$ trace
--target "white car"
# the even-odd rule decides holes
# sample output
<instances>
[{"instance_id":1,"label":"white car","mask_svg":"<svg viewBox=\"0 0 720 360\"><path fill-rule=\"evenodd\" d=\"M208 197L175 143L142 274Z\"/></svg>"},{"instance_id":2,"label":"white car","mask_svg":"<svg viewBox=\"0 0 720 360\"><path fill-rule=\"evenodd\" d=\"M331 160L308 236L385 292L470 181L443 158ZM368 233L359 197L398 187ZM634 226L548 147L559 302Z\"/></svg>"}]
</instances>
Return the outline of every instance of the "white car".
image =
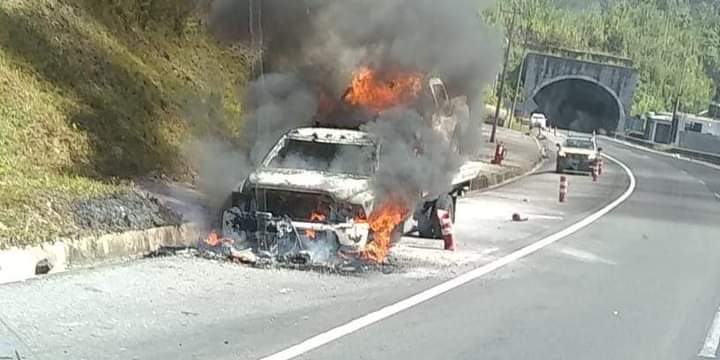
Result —
<instances>
[{"instance_id":1,"label":"white car","mask_svg":"<svg viewBox=\"0 0 720 360\"><path fill-rule=\"evenodd\" d=\"M570 172L579 173L592 173L592 167L599 156L603 148L599 148L595 140L594 136L589 136L571 135L566 138L563 144L557 143L558 150L556 164L556 173Z\"/></svg>"},{"instance_id":2,"label":"white car","mask_svg":"<svg viewBox=\"0 0 720 360\"><path fill-rule=\"evenodd\" d=\"M545 115L540 113L535 113L531 115L530 120L530 127L533 128L537 128L546 129L547 127L547 119Z\"/></svg>"}]
</instances>

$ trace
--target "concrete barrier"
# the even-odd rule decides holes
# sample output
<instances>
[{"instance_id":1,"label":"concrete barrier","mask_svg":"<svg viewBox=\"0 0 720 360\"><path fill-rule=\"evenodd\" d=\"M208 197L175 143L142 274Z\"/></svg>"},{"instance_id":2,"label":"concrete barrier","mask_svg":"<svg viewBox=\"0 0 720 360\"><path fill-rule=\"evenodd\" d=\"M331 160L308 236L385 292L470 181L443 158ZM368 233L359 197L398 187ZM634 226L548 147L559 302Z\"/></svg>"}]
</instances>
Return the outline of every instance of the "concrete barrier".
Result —
<instances>
[{"instance_id":1,"label":"concrete barrier","mask_svg":"<svg viewBox=\"0 0 720 360\"><path fill-rule=\"evenodd\" d=\"M73 267L79 267L104 261L116 259L141 257L163 247L186 246L194 246L199 236L203 236L203 230L200 226L193 224L184 224L179 226L172 226L136 231L87 237L76 239L63 239L38 245L21 248L12 248L0 251L0 284L5 283L25 280L36 276L36 269L39 263L44 262L50 265L49 274L62 272Z\"/></svg>"},{"instance_id":2,"label":"concrete barrier","mask_svg":"<svg viewBox=\"0 0 720 360\"><path fill-rule=\"evenodd\" d=\"M659 144L649 141L628 136L616 135L616 138L634 144L646 147L651 149L684 156L691 159L703 161L713 164L720 165L720 154L711 153L698 151L679 147L675 147L667 144Z\"/></svg>"}]
</instances>

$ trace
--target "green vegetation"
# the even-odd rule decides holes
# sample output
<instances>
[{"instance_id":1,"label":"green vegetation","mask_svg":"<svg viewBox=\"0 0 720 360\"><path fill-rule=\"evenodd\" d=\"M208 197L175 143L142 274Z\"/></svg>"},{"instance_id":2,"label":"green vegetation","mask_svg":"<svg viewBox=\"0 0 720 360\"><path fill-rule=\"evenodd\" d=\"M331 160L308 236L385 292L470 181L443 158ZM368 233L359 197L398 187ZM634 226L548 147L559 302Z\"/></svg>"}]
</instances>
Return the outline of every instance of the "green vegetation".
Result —
<instances>
[{"instance_id":1,"label":"green vegetation","mask_svg":"<svg viewBox=\"0 0 720 360\"><path fill-rule=\"evenodd\" d=\"M504 95L509 98L514 91L523 49L551 49L560 48L616 55L631 60L640 74L640 81L633 108L634 113L671 110L675 98L680 96L683 111L695 112L705 110L713 97L720 93L720 6L720 2L713 0L600 0L588 1L548 0L515 0L499 2L498 8L487 10L483 15L492 22L508 26L512 11L517 11L516 40L510 61L512 71L508 72L508 92Z\"/></svg>"},{"instance_id":2,"label":"green vegetation","mask_svg":"<svg viewBox=\"0 0 720 360\"><path fill-rule=\"evenodd\" d=\"M78 235L78 230L67 210L75 199L101 196L127 190L127 180L154 172L182 178L190 173L183 155L183 146L191 137L218 136L231 139L239 137L241 107L238 91L245 82L247 65L251 60L248 50L218 44L203 29L203 8L191 0L2 0L0 4L0 247L51 240L57 237Z\"/></svg>"}]
</instances>

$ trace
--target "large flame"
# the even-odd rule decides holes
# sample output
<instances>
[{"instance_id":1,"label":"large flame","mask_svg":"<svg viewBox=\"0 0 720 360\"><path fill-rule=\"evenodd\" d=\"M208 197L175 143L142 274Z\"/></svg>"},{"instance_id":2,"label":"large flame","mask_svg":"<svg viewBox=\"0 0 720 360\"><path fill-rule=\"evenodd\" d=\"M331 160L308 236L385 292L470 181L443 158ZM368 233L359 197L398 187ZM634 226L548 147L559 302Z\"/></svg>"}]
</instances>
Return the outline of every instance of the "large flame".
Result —
<instances>
[{"instance_id":1,"label":"large flame","mask_svg":"<svg viewBox=\"0 0 720 360\"><path fill-rule=\"evenodd\" d=\"M350 86L344 96L344 101L352 105L366 108L377 112L397 106L407 104L416 100L422 91L422 82L423 76L421 73L405 71L393 71L389 70L380 72L367 67L363 67L354 73Z\"/></svg>"},{"instance_id":2,"label":"large flame","mask_svg":"<svg viewBox=\"0 0 720 360\"><path fill-rule=\"evenodd\" d=\"M409 211L407 206L401 201L390 198L371 213L367 221L373 233L373 240L367 246L365 250L361 253L361 257L378 263L382 262L389 252L391 244L393 232L402 222L406 217Z\"/></svg>"}]
</instances>

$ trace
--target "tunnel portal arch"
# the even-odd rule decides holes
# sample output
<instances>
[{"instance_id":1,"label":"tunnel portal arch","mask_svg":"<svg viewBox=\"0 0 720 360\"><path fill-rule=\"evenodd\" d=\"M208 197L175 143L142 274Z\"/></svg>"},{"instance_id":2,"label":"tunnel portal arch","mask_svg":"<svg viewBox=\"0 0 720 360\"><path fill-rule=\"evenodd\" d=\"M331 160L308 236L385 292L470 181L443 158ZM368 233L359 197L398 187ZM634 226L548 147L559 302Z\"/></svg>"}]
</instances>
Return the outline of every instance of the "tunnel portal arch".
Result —
<instances>
[{"instance_id":1,"label":"tunnel portal arch","mask_svg":"<svg viewBox=\"0 0 720 360\"><path fill-rule=\"evenodd\" d=\"M608 86L591 77L580 75L564 75L548 79L535 88L530 97L537 106L534 112L544 113L549 118L549 125L564 129L569 129L575 131L590 132L596 130L602 130L613 132L624 122L625 114L625 109L619 96Z\"/></svg>"}]
</instances>

